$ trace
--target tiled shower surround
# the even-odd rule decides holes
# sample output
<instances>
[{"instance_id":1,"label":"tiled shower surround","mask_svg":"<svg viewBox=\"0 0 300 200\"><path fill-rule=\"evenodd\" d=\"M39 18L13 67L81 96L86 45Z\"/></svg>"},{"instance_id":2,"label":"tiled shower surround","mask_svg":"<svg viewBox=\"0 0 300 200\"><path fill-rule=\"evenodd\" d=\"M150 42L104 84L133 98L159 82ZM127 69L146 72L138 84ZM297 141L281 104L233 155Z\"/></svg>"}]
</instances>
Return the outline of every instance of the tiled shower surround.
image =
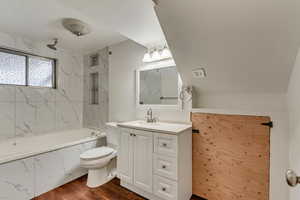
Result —
<instances>
[{"instance_id":1,"label":"tiled shower surround","mask_svg":"<svg viewBox=\"0 0 300 200\"><path fill-rule=\"evenodd\" d=\"M0 85L0 145L9 139L23 137L28 137L60 131L85 127L94 127L103 128L108 117L108 48L99 51L100 58L98 66L84 70L88 66L84 64L82 55L77 54L58 48L58 51L51 50L46 47L46 43L38 44L24 38L16 37L6 34L0 32L0 46L28 52L47 57L57 58L57 89L47 88L4 85ZM104 145L106 141L100 140L97 141L84 143L33 156L23 159L0 164L0 200L28 200L85 174L87 170L80 167L79 161L79 157L82 152L100 145ZM89 105L89 85L83 82L93 70L99 72L99 105ZM17 139L15 144L18 145ZM9 148L6 152L10 152Z\"/></svg>"},{"instance_id":2,"label":"tiled shower surround","mask_svg":"<svg viewBox=\"0 0 300 200\"><path fill-rule=\"evenodd\" d=\"M89 58L90 54L84 57L64 50L59 47L57 52L46 48L46 43L40 44L33 43L25 38L13 37L11 35L0 33L0 46L22 50L43 56L58 58L57 71L57 89L19 86L0 85L0 143L8 139L16 137L34 136L40 134L45 134L50 132L85 127L95 127L103 129L108 119L108 69L109 65L108 60L108 47L96 52L99 56L99 64L93 67L89 67ZM90 98L89 77L91 72L98 72L99 76L99 105L90 105Z\"/></svg>"},{"instance_id":3,"label":"tiled shower surround","mask_svg":"<svg viewBox=\"0 0 300 200\"><path fill-rule=\"evenodd\" d=\"M83 99L83 61L82 56L73 54L59 48L58 51L53 51L46 48L45 44L35 44L23 38L15 37L5 34L0 34L0 45L15 49L23 50L29 52L39 55L58 58L57 71L57 89L32 87L18 86L0 85L0 143L8 138L30 136L61 130L78 128L82 127Z\"/></svg>"}]
</instances>

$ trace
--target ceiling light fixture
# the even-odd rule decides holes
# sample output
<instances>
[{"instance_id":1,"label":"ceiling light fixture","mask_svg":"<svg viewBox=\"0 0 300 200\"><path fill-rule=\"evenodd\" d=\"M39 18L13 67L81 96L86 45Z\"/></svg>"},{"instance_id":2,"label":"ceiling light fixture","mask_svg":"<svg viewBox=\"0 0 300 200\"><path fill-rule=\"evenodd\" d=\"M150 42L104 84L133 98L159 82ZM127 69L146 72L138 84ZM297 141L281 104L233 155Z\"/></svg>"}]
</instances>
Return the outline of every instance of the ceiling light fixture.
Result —
<instances>
[{"instance_id":1,"label":"ceiling light fixture","mask_svg":"<svg viewBox=\"0 0 300 200\"><path fill-rule=\"evenodd\" d=\"M66 18L62 20L62 24L64 27L64 28L68 30L75 35L79 37L79 36L83 36L91 32L89 25L77 19L71 18Z\"/></svg>"}]
</instances>

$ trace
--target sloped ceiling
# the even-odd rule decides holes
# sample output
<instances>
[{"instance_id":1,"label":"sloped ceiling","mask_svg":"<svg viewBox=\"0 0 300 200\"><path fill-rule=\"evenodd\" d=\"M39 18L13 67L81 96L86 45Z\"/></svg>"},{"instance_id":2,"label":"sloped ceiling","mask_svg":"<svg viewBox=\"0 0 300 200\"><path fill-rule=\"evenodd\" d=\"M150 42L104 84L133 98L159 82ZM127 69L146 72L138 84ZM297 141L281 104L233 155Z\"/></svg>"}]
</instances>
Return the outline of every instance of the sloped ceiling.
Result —
<instances>
[{"instance_id":1,"label":"sloped ceiling","mask_svg":"<svg viewBox=\"0 0 300 200\"><path fill-rule=\"evenodd\" d=\"M228 0L224 1L206 0L160 0L155 8L158 17L182 77L184 84L193 85L198 95L202 93L281 93L286 92L288 84L289 76L293 66L299 44L300 36L300 1L292 0ZM192 70L198 67L204 67L207 72L207 78L203 79L194 79L192 76Z\"/></svg>"}]
</instances>

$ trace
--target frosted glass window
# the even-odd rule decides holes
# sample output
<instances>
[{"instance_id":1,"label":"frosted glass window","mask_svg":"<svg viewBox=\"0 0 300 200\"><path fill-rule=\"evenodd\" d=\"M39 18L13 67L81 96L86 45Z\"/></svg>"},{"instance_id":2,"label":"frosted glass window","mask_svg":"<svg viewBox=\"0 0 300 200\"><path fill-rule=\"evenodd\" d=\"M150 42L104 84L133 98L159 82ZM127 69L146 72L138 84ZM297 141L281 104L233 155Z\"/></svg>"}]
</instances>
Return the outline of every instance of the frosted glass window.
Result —
<instances>
[{"instance_id":1,"label":"frosted glass window","mask_svg":"<svg viewBox=\"0 0 300 200\"><path fill-rule=\"evenodd\" d=\"M55 82L56 78L56 73L55 75L56 67L56 60L51 58L42 57L28 53L2 48L0 48L0 84L5 84L20 85L29 86L50 87L55 88L56 86Z\"/></svg>"},{"instance_id":2,"label":"frosted glass window","mask_svg":"<svg viewBox=\"0 0 300 200\"><path fill-rule=\"evenodd\" d=\"M28 85L32 86L51 87L53 86L53 71L54 61L49 59L45 59L36 57L29 57L28 68Z\"/></svg>"},{"instance_id":3,"label":"frosted glass window","mask_svg":"<svg viewBox=\"0 0 300 200\"><path fill-rule=\"evenodd\" d=\"M0 52L0 84L8 84L21 85L25 85L26 83L26 56L17 55L4 52Z\"/></svg>"}]
</instances>

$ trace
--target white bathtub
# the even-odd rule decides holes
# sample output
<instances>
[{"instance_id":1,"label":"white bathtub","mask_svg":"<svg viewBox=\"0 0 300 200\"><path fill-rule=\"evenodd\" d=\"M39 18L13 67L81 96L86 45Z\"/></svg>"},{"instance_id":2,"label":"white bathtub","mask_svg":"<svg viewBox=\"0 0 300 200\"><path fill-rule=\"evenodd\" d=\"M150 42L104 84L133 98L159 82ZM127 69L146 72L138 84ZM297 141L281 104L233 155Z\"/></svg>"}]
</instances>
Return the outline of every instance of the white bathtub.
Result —
<instances>
[{"instance_id":1,"label":"white bathtub","mask_svg":"<svg viewBox=\"0 0 300 200\"><path fill-rule=\"evenodd\" d=\"M44 153L48 152L53 151L67 147L76 145L82 143L93 141L106 136L106 133L101 133L95 130L84 128L80 129L64 131L29 137L22 137L8 140L4 142L0 143L0 164L1 164L13 161Z\"/></svg>"},{"instance_id":2,"label":"white bathtub","mask_svg":"<svg viewBox=\"0 0 300 200\"><path fill-rule=\"evenodd\" d=\"M78 129L76 130L64 131L37 136L20 138L0 143L0 199L11 200L29 200L53 189L78 178L86 174L87 170L80 167L80 154L85 151L100 146L105 145L105 140L100 139L107 135L90 129ZM92 135L93 131L96 135Z\"/></svg>"}]
</instances>

